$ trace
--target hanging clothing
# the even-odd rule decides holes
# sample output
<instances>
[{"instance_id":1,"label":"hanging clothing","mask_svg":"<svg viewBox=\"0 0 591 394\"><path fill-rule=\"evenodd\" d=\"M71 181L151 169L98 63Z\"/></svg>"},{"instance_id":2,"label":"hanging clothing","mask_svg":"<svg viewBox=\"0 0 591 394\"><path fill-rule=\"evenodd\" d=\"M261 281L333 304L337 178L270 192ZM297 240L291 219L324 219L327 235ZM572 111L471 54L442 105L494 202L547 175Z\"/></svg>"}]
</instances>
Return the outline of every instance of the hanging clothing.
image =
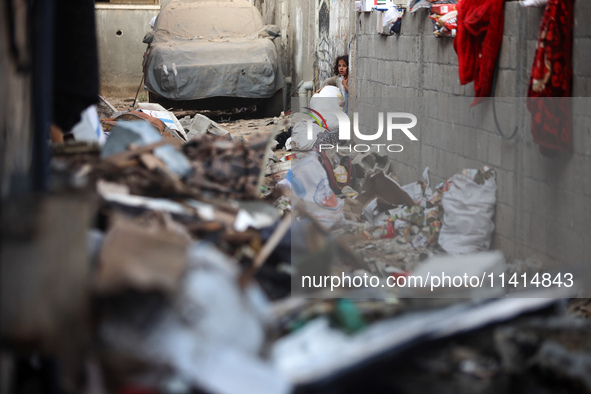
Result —
<instances>
[{"instance_id":1,"label":"hanging clothing","mask_svg":"<svg viewBox=\"0 0 591 394\"><path fill-rule=\"evenodd\" d=\"M544 155L549 155L557 151L572 153L573 148L572 137L572 110L571 106L572 78L572 55L574 12L574 0L550 0L547 4L543 15L529 83L527 106L531 116L531 126L534 142L540 145L540 150Z\"/></svg>"},{"instance_id":2,"label":"hanging clothing","mask_svg":"<svg viewBox=\"0 0 591 394\"><path fill-rule=\"evenodd\" d=\"M504 0L463 0L457 4L457 34L454 40L453 45L458 56L460 84L464 85L474 81L475 99L472 105L478 104L480 97L489 97L491 91L494 72L502 40L504 24Z\"/></svg>"},{"instance_id":3,"label":"hanging clothing","mask_svg":"<svg viewBox=\"0 0 591 394\"><path fill-rule=\"evenodd\" d=\"M348 91L345 87L344 84L344 77L342 76L338 76L337 79L337 86L341 92L342 97L340 106L342 107L344 112L348 115Z\"/></svg>"}]
</instances>

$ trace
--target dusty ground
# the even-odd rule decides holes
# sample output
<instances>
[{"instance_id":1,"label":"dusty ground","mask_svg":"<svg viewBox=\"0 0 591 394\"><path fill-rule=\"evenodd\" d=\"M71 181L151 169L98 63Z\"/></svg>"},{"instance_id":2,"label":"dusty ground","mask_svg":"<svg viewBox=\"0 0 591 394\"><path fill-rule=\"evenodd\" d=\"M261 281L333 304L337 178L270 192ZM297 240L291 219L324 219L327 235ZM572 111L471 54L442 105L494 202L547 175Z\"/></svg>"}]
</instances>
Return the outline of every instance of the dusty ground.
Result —
<instances>
[{"instance_id":1,"label":"dusty ground","mask_svg":"<svg viewBox=\"0 0 591 394\"><path fill-rule=\"evenodd\" d=\"M225 122L217 122L220 126L227 130L232 134L241 136L247 139L251 136L260 133L271 132L282 129L283 125L283 120L280 118L262 118L260 119L245 119L233 120Z\"/></svg>"},{"instance_id":2,"label":"dusty ground","mask_svg":"<svg viewBox=\"0 0 591 394\"><path fill-rule=\"evenodd\" d=\"M271 132L276 131L281 132L285 124L285 119L277 117L273 118L247 119L233 119L229 116L220 115L222 116L213 118L219 125L231 133L231 134L241 136L247 139L251 136L260 133ZM134 101L133 97L124 98L108 97L107 100L112 105L119 111L128 111L132 109L132 105ZM179 117L177 113L177 118L182 119L184 114L182 112ZM137 108L137 103L135 107Z\"/></svg>"}]
</instances>

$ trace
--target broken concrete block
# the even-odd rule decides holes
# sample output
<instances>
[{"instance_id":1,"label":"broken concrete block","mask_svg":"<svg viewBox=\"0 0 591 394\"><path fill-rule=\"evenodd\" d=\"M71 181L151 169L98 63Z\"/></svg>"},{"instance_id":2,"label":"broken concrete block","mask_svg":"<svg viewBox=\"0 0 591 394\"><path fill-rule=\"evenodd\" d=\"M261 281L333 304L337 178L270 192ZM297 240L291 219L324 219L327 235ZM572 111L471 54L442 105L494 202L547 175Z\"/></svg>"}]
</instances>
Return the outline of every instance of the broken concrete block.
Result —
<instances>
[{"instance_id":1,"label":"broken concrete block","mask_svg":"<svg viewBox=\"0 0 591 394\"><path fill-rule=\"evenodd\" d=\"M197 113L192 120L188 128L190 132L186 133L189 140L195 137L196 135L211 134L218 136L224 136L229 134L229 132L221 127L219 124L203 115Z\"/></svg>"},{"instance_id":2,"label":"broken concrete block","mask_svg":"<svg viewBox=\"0 0 591 394\"><path fill-rule=\"evenodd\" d=\"M115 107L110 103L102 96L99 95L99 101L97 105L97 111L100 119L101 118L110 118L114 116L114 115L117 111Z\"/></svg>"}]
</instances>

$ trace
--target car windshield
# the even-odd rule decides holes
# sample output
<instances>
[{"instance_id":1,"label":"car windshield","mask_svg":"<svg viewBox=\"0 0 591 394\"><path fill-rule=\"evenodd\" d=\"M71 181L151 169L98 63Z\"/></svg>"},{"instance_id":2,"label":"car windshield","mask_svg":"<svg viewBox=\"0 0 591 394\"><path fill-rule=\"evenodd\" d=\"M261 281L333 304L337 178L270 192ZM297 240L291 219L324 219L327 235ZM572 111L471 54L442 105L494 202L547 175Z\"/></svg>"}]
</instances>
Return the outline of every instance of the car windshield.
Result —
<instances>
[{"instance_id":1,"label":"car windshield","mask_svg":"<svg viewBox=\"0 0 591 394\"><path fill-rule=\"evenodd\" d=\"M256 32L264 26L259 12L247 2L234 2L230 3L220 2L174 3L161 11L155 26L155 30L163 30L175 36L185 38L227 36L245 36Z\"/></svg>"}]
</instances>

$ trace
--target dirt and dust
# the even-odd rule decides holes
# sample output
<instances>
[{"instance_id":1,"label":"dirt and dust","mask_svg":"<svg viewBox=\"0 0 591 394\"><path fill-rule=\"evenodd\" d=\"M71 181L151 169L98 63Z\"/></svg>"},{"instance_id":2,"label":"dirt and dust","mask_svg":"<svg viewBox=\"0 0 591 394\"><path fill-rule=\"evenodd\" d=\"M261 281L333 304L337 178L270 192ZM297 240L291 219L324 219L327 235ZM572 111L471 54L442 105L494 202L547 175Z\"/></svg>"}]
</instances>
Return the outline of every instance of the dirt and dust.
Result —
<instances>
[{"instance_id":1,"label":"dirt and dust","mask_svg":"<svg viewBox=\"0 0 591 394\"><path fill-rule=\"evenodd\" d=\"M261 118L253 118L252 115L244 115L244 118L236 119L237 114L226 114L220 113L213 116L206 111L201 111L204 115L209 117L233 135L240 136L248 140L251 136L259 134L278 131L282 131L285 125L283 119L279 117ZM137 109L138 105L133 106L134 101L134 97L123 98L109 97L105 99L119 111L128 111L132 109ZM198 111L188 111L169 109L180 119L185 116L194 116ZM279 150L280 158L285 152Z\"/></svg>"}]
</instances>

